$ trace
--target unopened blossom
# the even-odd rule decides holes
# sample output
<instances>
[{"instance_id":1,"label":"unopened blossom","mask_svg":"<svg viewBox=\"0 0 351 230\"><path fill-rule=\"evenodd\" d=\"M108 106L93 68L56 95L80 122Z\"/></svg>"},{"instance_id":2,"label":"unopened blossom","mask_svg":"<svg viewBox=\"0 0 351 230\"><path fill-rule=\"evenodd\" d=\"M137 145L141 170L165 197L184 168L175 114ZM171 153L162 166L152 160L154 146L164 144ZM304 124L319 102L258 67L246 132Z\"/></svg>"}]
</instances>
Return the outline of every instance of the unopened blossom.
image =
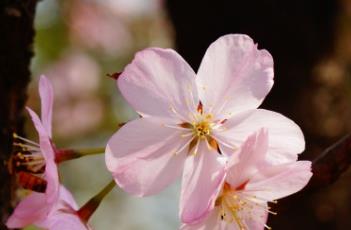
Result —
<instances>
[{"instance_id":1,"label":"unopened blossom","mask_svg":"<svg viewBox=\"0 0 351 230\"><path fill-rule=\"evenodd\" d=\"M233 155L251 133L264 126L269 130L270 136L268 160L273 165L297 160L297 154L304 150L304 139L301 130L294 122L278 113L256 108L261 104L273 85L273 59L266 50L259 50L250 37L238 34L222 36L210 45L196 74L183 58L172 49L150 48L138 52L132 62L126 67L117 80L117 86L126 100L142 117L126 124L110 138L106 148L106 165L114 177L117 184L129 193L141 196L156 194L176 179L183 172L183 185L187 190L196 187L206 194L209 188L217 187L223 172L221 158Z\"/></svg>"},{"instance_id":2,"label":"unopened blossom","mask_svg":"<svg viewBox=\"0 0 351 230\"><path fill-rule=\"evenodd\" d=\"M51 83L45 76L41 76L39 84L39 90L41 101L41 121L36 113L29 108L27 108L39 136L39 144L27 139L15 135L15 141L22 141L25 143L15 143L21 150L14 156L15 166L15 170L19 172L19 182L24 188L34 190L31 194L23 199L17 206L12 214L7 221L6 225L10 228L21 228L28 225L33 224L40 226L43 221L47 218L48 214L55 205L59 197L59 180L56 162L55 161L55 151L51 141L52 131L51 125L53 100L53 91Z\"/></svg>"},{"instance_id":3,"label":"unopened blossom","mask_svg":"<svg viewBox=\"0 0 351 230\"><path fill-rule=\"evenodd\" d=\"M269 208L269 202L277 203L276 200L290 195L299 191L307 184L312 175L311 170L311 162L307 161L299 161L272 166L266 159L269 149L268 145L269 141L268 133L264 128L250 136L242 146L237 157L232 156L227 164L226 171L222 176L222 180L219 186L213 189L208 193L203 193L198 190L187 193L188 199L187 203L181 202L181 211L183 219L188 223L182 225L181 230L257 230L266 228L271 229L266 224L268 214L277 214Z\"/></svg>"}]
</instances>

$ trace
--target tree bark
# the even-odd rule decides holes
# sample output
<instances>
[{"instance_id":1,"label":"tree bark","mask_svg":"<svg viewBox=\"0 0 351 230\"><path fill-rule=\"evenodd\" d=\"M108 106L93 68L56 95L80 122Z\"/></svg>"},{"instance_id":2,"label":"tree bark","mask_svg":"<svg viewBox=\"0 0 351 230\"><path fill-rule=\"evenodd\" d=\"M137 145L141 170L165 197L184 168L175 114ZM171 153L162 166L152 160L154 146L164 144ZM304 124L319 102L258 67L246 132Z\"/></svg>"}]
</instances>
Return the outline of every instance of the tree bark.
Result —
<instances>
[{"instance_id":1,"label":"tree bark","mask_svg":"<svg viewBox=\"0 0 351 230\"><path fill-rule=\"evenodd\" d=\"M8 216L12 210L12 202L15 202L14 191L16 187L15 179L9 173L7 164L11 155L12 147L12 137L13 131L23 136L24 118L24 108L27 96L26 92L30 77L30 69L29 71L30 60L33 55L33 43L34 31L33 26L35 10L37 0L2 0L0 4L0 179L1 183L0 196L1 229L6 229L4 224Z\"/></svg>"}]
</instances>

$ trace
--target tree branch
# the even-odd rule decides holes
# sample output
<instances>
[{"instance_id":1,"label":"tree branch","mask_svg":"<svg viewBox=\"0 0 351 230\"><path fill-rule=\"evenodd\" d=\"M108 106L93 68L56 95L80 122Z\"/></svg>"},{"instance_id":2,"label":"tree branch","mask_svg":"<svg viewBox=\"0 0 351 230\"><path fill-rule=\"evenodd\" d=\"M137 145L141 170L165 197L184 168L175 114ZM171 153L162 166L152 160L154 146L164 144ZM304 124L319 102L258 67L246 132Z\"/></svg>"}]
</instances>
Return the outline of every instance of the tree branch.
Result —
<instances>
[{"instance_id":1,"label":"tree branch","mask_svg":"<svg viewBox=\"0 0 351 230\"><path fill-rule=\"evenodd\" d=\"M3 224L7 218L12 208L11 203L14 197L13 192L16 186L13 179L8 172L6 164L10 156L12 148L12 134L15 130L18 133L23 134L24 118L23 114L26 97L26 91L30 78L30 73L29 68L30 60L33 54L32 48L34 33L33 24L36 2L36 0L3 0L0 4L0 97L0 179L1 183L0 196L1 229L5 228Z\"/></svg>"}]
</instances>

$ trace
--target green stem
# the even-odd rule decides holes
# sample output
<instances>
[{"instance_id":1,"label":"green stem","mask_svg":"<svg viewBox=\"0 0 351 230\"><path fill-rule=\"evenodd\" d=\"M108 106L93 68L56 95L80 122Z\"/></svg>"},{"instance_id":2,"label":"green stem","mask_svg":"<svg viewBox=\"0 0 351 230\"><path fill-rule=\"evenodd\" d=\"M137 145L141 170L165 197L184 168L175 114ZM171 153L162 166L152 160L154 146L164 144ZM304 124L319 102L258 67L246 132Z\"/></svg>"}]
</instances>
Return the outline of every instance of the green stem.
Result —
<instances>
[{"instance_id":1,"label":"green stem","mask_svg":"<svg viewBox=\"0 0 351 230\"><path fill-rule=\"evenodd\" d=\"M99 206L102 201L109 192L114 188L116 184L114 180L111 180L109 184L108 184L98 193L82 206L77 212L79 216L83 222L87 223L89 219L91 216Z\"/></svg>"}]
</instances>

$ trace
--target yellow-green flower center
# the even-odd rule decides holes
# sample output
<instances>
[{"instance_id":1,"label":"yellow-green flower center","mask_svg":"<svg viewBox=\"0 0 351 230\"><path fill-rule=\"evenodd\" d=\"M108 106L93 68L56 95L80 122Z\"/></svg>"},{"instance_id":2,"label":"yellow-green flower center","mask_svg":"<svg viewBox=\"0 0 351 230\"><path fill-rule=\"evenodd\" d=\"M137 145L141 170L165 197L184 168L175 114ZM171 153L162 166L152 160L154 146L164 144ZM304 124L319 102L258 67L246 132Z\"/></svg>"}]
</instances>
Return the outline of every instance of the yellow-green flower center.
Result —
<instances>
[{"instance_id":1,"label":"yellow-green flower center","mask_svg":"<svg viewBox=\"0 0 351 230\"><path fill-rule=\"evenodd\" d=\"M202 120L204 121L200 121L200 122L193 125L193 133L195 137L203 139L210 135L211 133L211 126L209 121L207 120Z\"/></svg>"}]
</instances>

